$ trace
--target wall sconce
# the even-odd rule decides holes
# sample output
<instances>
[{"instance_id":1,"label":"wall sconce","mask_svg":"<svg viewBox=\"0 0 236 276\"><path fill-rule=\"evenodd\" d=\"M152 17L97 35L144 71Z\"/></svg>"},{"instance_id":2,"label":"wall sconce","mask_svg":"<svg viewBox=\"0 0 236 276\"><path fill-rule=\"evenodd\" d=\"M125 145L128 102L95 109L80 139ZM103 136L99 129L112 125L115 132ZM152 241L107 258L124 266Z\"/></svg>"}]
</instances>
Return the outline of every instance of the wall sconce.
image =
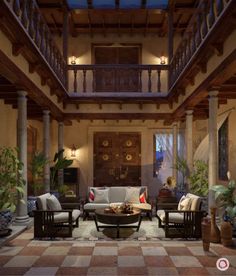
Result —
<instances>
[{"instance_id":1,"label":"wall sconce","mask_svg":"<svg viewBox=\"0 0 236 276\"><path fill-rule=\"evenodd\" d=\"M76 148L74 144L73 143L71 150L71 157L74 157L75 159L76 155Z\"/></svg>"},{"instance_id":2,"label":"wall sconce","mask_svg":"<svg viewBox=\"0 0 236 276\"><path fill-rule=\"evenodd\" d=\"M78 59L74 56L72 56L71 59L71 63L72 65L76 65L76 59Z\"/></svg>"},{"instance_id":3,"label":"wall sconce","mask_svg":"<svg viewBox=\"0 0 236 276\"><path fill-rule=\"evenodd\" d=\"M161 65L165 65L166 63L166 57L162 54L160 58L160 63Z\"/></svg>"}]
</instances>

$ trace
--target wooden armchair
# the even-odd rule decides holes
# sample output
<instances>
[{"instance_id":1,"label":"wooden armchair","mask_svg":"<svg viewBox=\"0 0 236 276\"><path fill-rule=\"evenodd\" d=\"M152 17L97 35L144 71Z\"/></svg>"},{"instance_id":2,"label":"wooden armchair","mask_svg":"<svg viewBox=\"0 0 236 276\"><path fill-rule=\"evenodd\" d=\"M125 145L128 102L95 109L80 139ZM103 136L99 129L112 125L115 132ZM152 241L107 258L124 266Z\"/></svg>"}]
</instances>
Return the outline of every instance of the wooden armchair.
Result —
<instances>
[{"instance_id":1,"label":"wooden armchair","mask_svg":"<svg viewBox=\"0 0 236 276\"><path fill-rule=\"evenodd\" d=\"M201 219L207 214L199 209L201 209L201 198L197 196L193 195L189 193L181 198L179 202L177 210L157 210L157 216L159 223L159 227L163 228L165 232L165 237L168 238L197 238L195 239L201 238Z\"/></svg>"},{"instance_id":2,"label":"wooden armchair","mask_svg":"<svg viewBox=\"0 0 236 276\"><path fill-rule=\"evenodd\" d=\"M62 209L60 203L56 198L56 197L48 193L45 194L38 197L36 203L37 210L34 211L34 238L40 238L47 237L51 238L60 237L72 237L73 227L79 227L79 222L80 210L75 209L73 210L68 210Z\"/></svg>"}]
</instances>

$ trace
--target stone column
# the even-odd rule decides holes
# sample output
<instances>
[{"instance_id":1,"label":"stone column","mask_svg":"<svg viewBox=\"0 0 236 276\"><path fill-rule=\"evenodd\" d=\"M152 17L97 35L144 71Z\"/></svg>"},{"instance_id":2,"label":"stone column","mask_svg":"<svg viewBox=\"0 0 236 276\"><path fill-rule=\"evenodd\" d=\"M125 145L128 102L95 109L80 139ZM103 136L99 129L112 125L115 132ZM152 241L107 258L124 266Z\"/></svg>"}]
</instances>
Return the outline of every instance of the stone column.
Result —
<instances>
[{"instance_id":1,"label":"stone column","mask_svg":"<svg viewBox=\"0 0 236 276\"><path fill-rule=\"evenodd\" d=\"M17 144L19 151L19 160L24 164L22 172L23 179L25 180L24 193L25 191L23 198L24 202L23 202L19 200L17 205L16 212L16 217L15 222L18 224L27 224L29 221L29 219L27 207L27 97L26 99L27 92L25 91L18 91L18 108L17 129Z\"/></svg>"},{"instance_id":2,"label":"stone column","mask_svg":"<svg viewBox=\"0 0 236 276\"><path fill-rule=\"evenodd\" d=\"M208 179L209 183L209 191L211 187L212 186L217 184L218 174L218 138L217 121L218 99L217 94L218 96L218 91L214 90L209 92L209 119L208 123L209 123L208 127L209 131L209 171ZM209 195L208 202L208 206L211 207L215 207L214 193L210 192Z\"/></svg>"},{"instance_id":3,"label":"stone column","mask_svg":"<svg viewBox=\"0 0 236 276\"><path fill-rule=\"evenodd\" d=\"M177 163L178 151L178 123L176 122L174 122L173 127L173 165ZM173 166L173 173L172 171L173 176L177 182L178 180L178 172Z\"/></svg>"},{"instance_id":4,"label":"stone column","mask_svg":"<svg viewBox=\"0 0 236 276\"><path fill-rule=\"evenodd\" d=\"M63 150L64 142L63 138L64 134L64 126L63 122L58 122L58 153L61 150ZM63 170L59 170L58 173L58 181L59 187L61 184L62 186L64 182L63 175ZM60 158L63 158L63 152L60 156Z\"/></svg>"},{"instance_id":5,"label":"stone column","mask_svg":"<svg viewBox=\"0 0 236 276\"><path fill-rule=\"evenodd\" d=\"M44 155L49 161L50 153L50 111L48 110L44 110L43 113L43 149ZM48 162L44 167L44 188L45 192L50 192L50 163Z\"/></svg>"},{"instance_id":6,"label":"stone column","mask_svg":"<svg viewBox=\"0 0 236 276\"><path fill-rule=\"evenodd\" d=\"M187 110L186 113L186 149L186 157L187 165L190 173L192 171L193 165L193 111L191 110ZM187 187L187 191L188 189L190 187Z\"/></svg>"}]
</instances>

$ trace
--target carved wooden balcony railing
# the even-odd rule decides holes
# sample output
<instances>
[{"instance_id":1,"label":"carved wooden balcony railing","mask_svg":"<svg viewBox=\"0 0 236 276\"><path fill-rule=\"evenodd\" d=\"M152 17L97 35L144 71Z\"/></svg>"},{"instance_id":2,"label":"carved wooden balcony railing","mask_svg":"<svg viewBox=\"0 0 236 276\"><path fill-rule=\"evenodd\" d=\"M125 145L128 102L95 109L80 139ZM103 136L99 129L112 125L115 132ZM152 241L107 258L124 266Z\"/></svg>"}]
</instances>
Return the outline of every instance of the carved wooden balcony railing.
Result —
<instances>
[{"instance_id":1,"label":"carved wooden balcony railing","mask_svg":"<svg viewBox=\"0 0 236 276\"><path fill-rule=\"evenodd\" d=\"M67 82L66 75L66 64L56 44L53 39L53 37L39 9L35 0L0 0L5 2L8 7L9 11L13 13L18 22L22 27L28 35L29 39L31 39L38 50L45 60L49 66L54 72L56 77L62 84L65 88Z\"/></svg>"},{"instance_id":2,"label":"carved wooden balcony railing","mask_svg":"<svg viewBox=\"0 0 236 276\"><path fill-rule=\"evenodd\" d=\"M233 4L233 0L201 0L196 10L196 13L193 15L188 27L186 30L179 46L177 49L173 58L170 62L169 81L169 88L171 89L176 83L181 76L188 70L187 66L192 63L194 59L203 49L203 44L205 47L205 42L208 40L210 35L215 32L217 33L217 27L219 27L219 22L223 17L226 11L230 9L230 4ZM221 41L219 41L219 45L215 45L216 48L220 46ZM207 65L203 63L199 65L204 67Z\"/></svg>"},{"instance_id":3,"label":"carved wooden balcony railing","mask_svg":"<svg viewBox=\"0 0 236 276\"><path fill-rule=\"evenodd\" d=\"M159 93L163 92L167 94L168 90L167 84L168 70L168 65L147 65L125 64L97 64L95 65L68 65L69 79L69 91L76 93L110 92L134 92L155 93Z\"/></svg>"}]
</instances>

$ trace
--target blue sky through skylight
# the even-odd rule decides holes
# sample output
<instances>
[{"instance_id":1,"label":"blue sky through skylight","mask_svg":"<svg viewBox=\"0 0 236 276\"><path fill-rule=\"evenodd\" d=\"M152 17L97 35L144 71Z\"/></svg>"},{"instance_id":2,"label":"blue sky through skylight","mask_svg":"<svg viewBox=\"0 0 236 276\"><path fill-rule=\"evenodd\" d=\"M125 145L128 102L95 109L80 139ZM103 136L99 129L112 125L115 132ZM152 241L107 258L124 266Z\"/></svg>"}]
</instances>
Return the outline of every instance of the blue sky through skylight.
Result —
<instances>
[{"instance_id":1,"label":"blue sky through skylight","mask_svg":"<svg viewBox=\"0 0 236 276\"><path fill-rule=\"evenodd\" d=\"M115 0L92 0L92 7L96 9L107 9L105 8L111 9L115 8ZM119 7L125 9L137 9L141 8L142 1L140 0L119 0L120 3ZM153 9L166 9L168 5L168 0L147 0L146 3L146 8ZM67 0L69 8L72 9L87 9L88 7L87 0Z\"/></svg>"}]
</instances>

